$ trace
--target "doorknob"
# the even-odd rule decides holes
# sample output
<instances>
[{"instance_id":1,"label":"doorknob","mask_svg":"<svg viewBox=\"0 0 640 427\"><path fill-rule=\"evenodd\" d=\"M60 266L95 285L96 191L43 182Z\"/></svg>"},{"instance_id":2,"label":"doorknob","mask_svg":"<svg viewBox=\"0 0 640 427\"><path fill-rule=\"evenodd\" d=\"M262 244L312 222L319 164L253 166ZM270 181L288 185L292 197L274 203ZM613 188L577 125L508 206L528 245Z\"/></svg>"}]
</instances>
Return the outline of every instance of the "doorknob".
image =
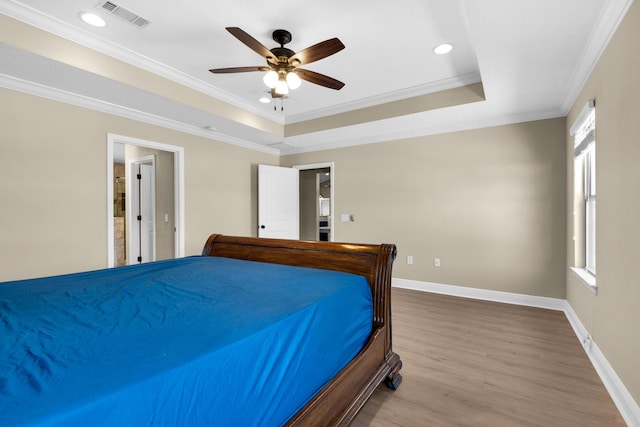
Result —
<instances>
[{"instance_id":1,"label":"doorknob","mask_svg":"<svg viewBox=\"0 0 640 427\"><path fill-rule=\"evenodd\" d=\"M261 225L260 227L261 229L265 229L267 227L265 225Z\"/></svg>"}]
</instances>

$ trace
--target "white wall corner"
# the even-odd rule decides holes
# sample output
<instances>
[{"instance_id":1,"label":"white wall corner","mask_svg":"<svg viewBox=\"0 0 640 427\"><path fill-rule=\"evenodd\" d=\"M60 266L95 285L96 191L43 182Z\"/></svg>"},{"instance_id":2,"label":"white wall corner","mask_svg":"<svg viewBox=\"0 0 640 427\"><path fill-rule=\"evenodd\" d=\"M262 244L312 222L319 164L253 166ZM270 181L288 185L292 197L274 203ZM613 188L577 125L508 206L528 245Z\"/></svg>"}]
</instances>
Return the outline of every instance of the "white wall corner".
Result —
<instances>
[{"instance_id":1,"label":"white wall corner","mask_svg":"<svg viewBox=\"0 0 640 427\"><path fill-rule=\"evenodd\" d=\"M584 326L567 300L562 299L534 296L474 288L426 282L396 278L392 278L392 287L401 288L468 298L542 308L563 311L596 371L627 425L631 427L640 427L640 408L592 338L590 333Z\"/></svg>"}]
</instances>

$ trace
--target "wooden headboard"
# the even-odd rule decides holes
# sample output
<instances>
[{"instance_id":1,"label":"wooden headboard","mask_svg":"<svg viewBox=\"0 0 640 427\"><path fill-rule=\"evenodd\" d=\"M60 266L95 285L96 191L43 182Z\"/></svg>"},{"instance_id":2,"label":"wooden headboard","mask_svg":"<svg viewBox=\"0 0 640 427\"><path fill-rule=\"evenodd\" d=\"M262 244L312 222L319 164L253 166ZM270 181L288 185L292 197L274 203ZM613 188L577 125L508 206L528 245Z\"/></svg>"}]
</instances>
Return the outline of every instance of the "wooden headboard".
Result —
<instances>
[{"instance_id":1,"label":"wooden headboard","mask_svg":"<svg viewBox=\"0 0 640 427\"><path fill-rule=\"evenodd\" d=\"M386 301L385 289L390 286L392 264L396 256L396 247L392 244L383 244L379 245L325 242L316 242L292 240L226 236L219 234L213 234L208 238L201 255L234 258L256 261L348 272L366 277L370 285L374 301L380 302L379 306L374 308L374 317L377 322L384 323L387 317L382 309Z\"/></svg>"},{"instance_id":2,"label":"wooden headboard","mask_svg":"<svg viewBox=\"0 0 640 427\"><path fill-rule=\"evenodd\" d=\"M320 242L228 236L213 233L208 239L202 252L202 256L216 256L280 264L348 272L366 277L371 288L373 304L373 332L368 342L360 353L302 409L286 425L307 426L348 425L380 383L384 382L392 389L397 388L402 378L399 373L402 363L398 355L392 351L391 318L391 273L396 254L396 247L392 244L377 245L327 242Z\"/></svg>"}]
</instances>

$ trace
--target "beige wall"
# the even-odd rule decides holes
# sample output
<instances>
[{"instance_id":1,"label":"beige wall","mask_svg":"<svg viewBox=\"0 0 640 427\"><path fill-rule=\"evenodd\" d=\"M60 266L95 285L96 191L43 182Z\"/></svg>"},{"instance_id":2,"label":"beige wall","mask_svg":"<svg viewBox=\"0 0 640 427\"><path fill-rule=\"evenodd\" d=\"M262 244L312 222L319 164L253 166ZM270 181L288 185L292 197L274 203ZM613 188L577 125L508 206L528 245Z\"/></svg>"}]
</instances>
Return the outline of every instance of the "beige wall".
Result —
<instances>
[{"instance_id":1,"label":"beige wall","mask_svg":"<svg viewBox=\"0 0 640 427\"><path fill-rule=\"evenodd\" d=\"M107 267L107 176L106 141L108 132L184 147L185 165L185 249L187 255L199 253L208 235L213 232L255 236L257 183L255 168L257 163L278 164L278 157L73 106L0 88L0 181L2 237L0 241L0 281L67 273Z\"/></svg>"},{"instance_id":2,"label":"beige wall","mask_svg":"<svg viewBox=\"0 0 640 427\"><path fill-rule=\"evenodd\" d=\"M391 242L398 246L399 255L394 267L394 277L415 280L558 298L565 297L565 182L566 174L565 147L565 119L555 119L534 122L310 153L286 156L281 159L281 166L335 161L335 240L368 243ZM341 213L354 214L355 222L340 222ZM441 268L433 267L434 256L441 258ZM414 265L406 265L406 255L414 256Z\"/></svg>"},{"instance_id":3,"label":"beige wall","mask_svg":"<svg viewBox=\"0 0 640 427\"><path fill-rule=\"evenodd\" d=\"M640 404L640 307L640 281L637 276L640 251L640 143L638 136L638 121L640 117L640 51L637 46L640 39L640 4L635 1L598 62L570 112L567 123L572 124L588 99L596 99L597 211L596 215L597 269L598 294L594 295L569 272L567 267L567 299L592 336L594 340L636 401ZM572 174L573 162L569 153L567 182L568 192L568 203L572 203L573 181ZM568 244L567 260L574 260L573 245ZM572 153L573 138L567 134L567 152ZM570 211L567 216L568 230L572 230L573 219ZM570 243L572 236L568 233L567 238Z\"/></svg>"}]
</instances>

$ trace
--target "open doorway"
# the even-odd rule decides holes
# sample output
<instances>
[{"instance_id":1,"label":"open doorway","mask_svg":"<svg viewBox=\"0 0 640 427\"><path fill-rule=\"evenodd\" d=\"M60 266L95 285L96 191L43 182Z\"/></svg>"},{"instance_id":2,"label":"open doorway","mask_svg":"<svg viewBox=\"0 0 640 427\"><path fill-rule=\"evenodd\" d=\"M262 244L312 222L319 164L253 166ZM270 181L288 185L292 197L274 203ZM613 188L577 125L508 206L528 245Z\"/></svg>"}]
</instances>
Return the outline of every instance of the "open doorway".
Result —
<instances>
[{"instance_id":1,"label":"open doorway","mask_svg":"<svg viewBox=\"0 0 640 427\"><path fill-rule=\"evenodd\" d=\"M184 198L183 175L183 148L179 147L116 135L108 134L107 153L108 171L107 175L108 219L108 267L138 263L141 256L143 262L184 256ZM143 223L136 224L138 215L133 213L136 202L147 203L146 212L156 212ZM138 175L147 175L148 186L136 187ZM141 199L134 190L144 189L148 195ZM139 238L142 233L144 239L133 239L135 233Z\"/></svg>"},{"instance_id":2,"label":"open doorway","mask_svg":"<svg viewBox=\"0 0 640 427\"><path fill-rule=\"evenodd\" d=\"M334 224L334 209L335 191L334 166L332 162L286 167L267 165L258 165L258 215L257 232L259 237L299 239L315 241L322 240L335 241Z\"/></svg>"},{"instance_id":3,"label":"open doorway","mask_svg":"<svg viewBox=\"0 0 640 427\"><path fill-rule=\"evenodd\" d=\"M293 166L301 172L299 178L300 194L299 198L300 214L300 239L316 241L334 241L334 200L334 167L333 162Z\"/></svg>"}]
</instances>

